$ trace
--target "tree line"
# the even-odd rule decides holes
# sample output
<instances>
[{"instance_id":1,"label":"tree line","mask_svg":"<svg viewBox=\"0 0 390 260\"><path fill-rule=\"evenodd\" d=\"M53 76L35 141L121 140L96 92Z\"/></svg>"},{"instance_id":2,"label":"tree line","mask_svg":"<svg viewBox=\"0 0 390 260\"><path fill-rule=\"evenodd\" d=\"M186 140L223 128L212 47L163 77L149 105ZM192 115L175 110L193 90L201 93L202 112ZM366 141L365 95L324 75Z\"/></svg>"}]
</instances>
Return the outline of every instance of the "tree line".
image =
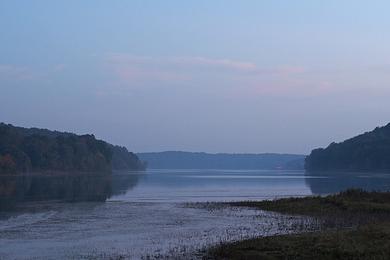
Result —
<instances>
[{"instance_id":1,"label":"tree line","mask_svg":"<svg viewBox=\"0 0 390 260\"><path fill-rule=\"evenodd\" d=\"M144 170L145 164L139 160L137 156L133 153L128 152L126 148L112 145L101 140L97 140L93 135L79 135L43 129L31 128L31 129L12 126L12 125L0 123L0 174L12 174L26 172L53 171L78 172L109 172L113 170Z\"/></svg>"},{"instance_id":2,"label":"tree line","mask_svg":"<svg viewBox=\"0 0 390 260\"><path fill-rule=\"evenodd\" d=\"M321 148L313 150L309 156L305 159L305 169L311 171L333 171L337 170L348 171L385 171L390 170L390 124L383 127L378 127L372 131L363 134L339 143L332 143L326 148Z\"/></svg>"}]
</instances>

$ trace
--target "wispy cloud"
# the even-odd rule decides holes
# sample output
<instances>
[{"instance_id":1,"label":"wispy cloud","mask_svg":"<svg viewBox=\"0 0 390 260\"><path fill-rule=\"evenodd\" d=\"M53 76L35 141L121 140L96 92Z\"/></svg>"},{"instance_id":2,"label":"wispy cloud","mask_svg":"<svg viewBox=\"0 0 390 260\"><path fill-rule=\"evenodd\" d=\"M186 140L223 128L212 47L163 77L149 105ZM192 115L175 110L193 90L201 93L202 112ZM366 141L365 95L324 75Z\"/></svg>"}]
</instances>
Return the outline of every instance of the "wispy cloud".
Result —
<instances>
[{"instance_id":1,"label":"wispy cloud","mask_svg":"<svg viewBox=\"0 0 390 260\"><path fill-rule=\"evenodd\" d=\"M28 67L17 66L5 64L0 64L0 79L15 80L20 80L20 81L33 79L35 77L34 74L31 69L27 68Z\"/></svg>"},{"instance_id":2,"label":"wispy cloud","mask_svg":"<svg viewBox=\"0 0 390 260\"><path fill-rule=\"evenodd\" d=\"M188 88L207 89L208 92L218 93L221 95L280 95L318 93L324 91L324 84L316 82L307 77L308 71L304 66L296 66L284 65L273 67L262 67L253 62L223 58L193 57L152 57L136 56L125 53L108 53L105 57L106 67L114 77L123 90L127 87L134 88L164 87L167 88Z\"/></svg>"},{"instance_id":3,"label":"wispy cloud","mask_svg":"<svg viewBox=\"0 0 390 260\"><path fill-rule=\"evenodd\" d=\"M217 67L241 71L253 71L257 70L257 67L255 63L245 61L241 61L226 59L214 59L202 57L179 57L177 58L173 58L172 61L183 65L192 65L208 67Z\"/></svg>"},{"instance_id":4,"label":"wispy cloud","mask_svg":"<svg viewBox=\"0 0 390 260\"><path fill-rule=\"evenodd\" d=\"M305 68L301 66L280 66L271 68L269 67L260 67L255 63L250 61L236 60L224 58L211 58L195 56L167 57L154 57L136 56L124 53L110 53L106 55L106 60L112 64L123 65L141 66L143 65L162 66L166 68L171 67L176 67L195 68L200 70L217 69L222 69L240 72L251 72L255 74L299 74L305 72Z\"/></svg>"},{"instance_id":5,"label":"wispy cloud","mask_svg":"<svg viewBox=\"0 0 390 260\"><path fill-rule=\"evenodd\" d=\"M234 60L228 59L216 59L201 57L145 57L135 56L127 54L121 53L111 53L107 55L107 60L116 63L129 64L136 64L140 65L145 64L150 64L170 66L180 66L192 67L194 66L207 68L206 67L222 68L235 70L248 71L253 71L257 69L257 65L251 62Z\"/></svg>"},{"instance_id":6,"label":"wispy cloud","mask_svg":"<svg viewBox=\"0 0 390 260\"><path fill-rule=\"evenodd\" d=\"M0 64L0 80L5 81L5 80L10 81L16 82L23 81L38 81L47 80L53 77L57 74L64 71L68 65L60 63L61 64L57 64L39 68L30 66L16 65L4 64Z\"/></svg>"}]
</instances>

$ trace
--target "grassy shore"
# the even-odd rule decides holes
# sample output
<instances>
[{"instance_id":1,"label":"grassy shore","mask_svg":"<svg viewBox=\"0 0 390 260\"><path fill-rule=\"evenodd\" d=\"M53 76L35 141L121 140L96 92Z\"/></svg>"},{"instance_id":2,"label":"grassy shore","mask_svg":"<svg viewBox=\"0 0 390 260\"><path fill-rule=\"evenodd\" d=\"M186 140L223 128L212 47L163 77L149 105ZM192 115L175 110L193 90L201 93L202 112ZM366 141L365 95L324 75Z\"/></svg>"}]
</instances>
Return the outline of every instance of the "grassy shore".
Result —
<instances>
[{"instance_id":1,"label":"grassy shore","mask_svg":"<svg viewBox=\"0 0 390 260\"><path fill-rule=\"evenodd\" d=\"M267 237L263 237L232 243L223 244L210 249L204 259L390 259L390 192L367 192L360 190L347 190L347 191L325 197L314 197L279 199L274 201L244 202L227 203L232 206L254 207L259 209L293 215L305 215L323 219L324 223L328 223L321 232L317 232Z\"/></svg>"}]
</instances>

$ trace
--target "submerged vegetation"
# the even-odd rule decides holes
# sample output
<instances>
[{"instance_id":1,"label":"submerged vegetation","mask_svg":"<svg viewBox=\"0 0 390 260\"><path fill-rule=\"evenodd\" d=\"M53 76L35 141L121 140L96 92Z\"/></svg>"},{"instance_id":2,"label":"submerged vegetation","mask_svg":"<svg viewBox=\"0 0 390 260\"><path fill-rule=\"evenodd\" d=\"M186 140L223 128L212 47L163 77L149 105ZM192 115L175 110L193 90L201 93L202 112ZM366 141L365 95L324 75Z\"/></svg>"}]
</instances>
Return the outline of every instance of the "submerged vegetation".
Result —
<instances>
[{"instance_id":1,"label":"submerged vegetation","mask_svg":"<svg viewBox=\"0 0 390 260\"><path fill-rule=\"evenodd\" d=\"M322 231L297 234L255 238L232 243L225 243L208 250L205 259L386 259L390 254L390 192L369 192L355 189L324 197L317 196L313 197L280 199L275 201L243 202L226 203L231 206L253 207L258 209L277 212L292 215L302 215L311 216L322 220L323 226Z\"/></svg>"}]
</instances>

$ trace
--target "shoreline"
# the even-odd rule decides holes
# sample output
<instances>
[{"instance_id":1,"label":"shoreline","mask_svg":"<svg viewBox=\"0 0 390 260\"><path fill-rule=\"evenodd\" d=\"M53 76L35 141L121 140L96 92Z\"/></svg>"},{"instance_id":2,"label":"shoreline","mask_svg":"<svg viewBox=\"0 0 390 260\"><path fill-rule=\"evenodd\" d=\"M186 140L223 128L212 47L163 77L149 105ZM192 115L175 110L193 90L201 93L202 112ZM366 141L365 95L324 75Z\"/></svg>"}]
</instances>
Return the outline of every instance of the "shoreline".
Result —
<instances>
[{"instance_id":1,"label":"shoreline","mask_svg":"<svg viewBox=\"0 0 390 260\"><path fill-rule=\"evenodd\" d=\"M390 192L368 192L361 190L351 189L336 194L325 196L311 196L300 198L288 198L273 200L233 202L221 203L225 206L251 208L284 214L311 217L318 219L322 224L320 231L302 232L302 233L253 238L230 243L225 243L206 249L203 259L317 259L385 259L390 253Z\"/></svg>"}]
</instances>

